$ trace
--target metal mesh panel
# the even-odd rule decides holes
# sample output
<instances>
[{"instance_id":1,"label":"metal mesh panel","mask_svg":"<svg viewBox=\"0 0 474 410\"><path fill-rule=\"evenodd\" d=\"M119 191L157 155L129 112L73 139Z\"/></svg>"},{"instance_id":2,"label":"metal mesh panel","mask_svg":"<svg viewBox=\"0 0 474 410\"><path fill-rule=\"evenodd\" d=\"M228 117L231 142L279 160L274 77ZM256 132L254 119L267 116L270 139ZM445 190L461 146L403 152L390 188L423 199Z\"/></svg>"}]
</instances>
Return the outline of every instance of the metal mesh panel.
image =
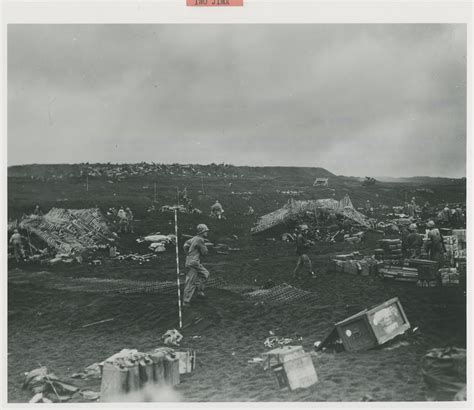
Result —
<instances>
[{"instance_id":1,"label":"metal mesh panel","mask_svg":"<svg viewBox=\"0 0 474 410\"><path fill-rule=\"evenodd\" d=\"M50 246L62 252L70 253L76 250L80 251L86 248L92 248L101 242L104 242L110 232L105 219L98 209L89 209L69 210L57 208L52 208L45 216L30 216L22 220L19 224L21 228L26 229L43 240Z\"/></svg>"},{"instance_id":2,"label":"metal mesh panel","mask_svg":"<svg viewBox=\"0 0 474 410\"><path fill-rule=\"evenodd\" d=\"M56 280L47 286L61 290L108 294L115 293L129 294L134 293L159 293L164 294L177 292L177 283L174 281L166 281L162 282L152 281L138 281L115 279L85 278L76 278L59 281ZM210 278L207 283L207 287L216 288L225 288L225 282L217 278ZM180 283L184 284L184 280Z\"/></svg>"},{"instance_id":3,"label":"metal mesh panel","mask_svg":"<svg viewBox=\"0 0 474 410\"><path fill-rule=\"evenodd\" d=\"M292 286L284 283L269 289L260 289L243 295L257 302L262 302L268 304L276 304L297 301L310 301L316 299L316 294Z\"/></svg>"}]
</instances>

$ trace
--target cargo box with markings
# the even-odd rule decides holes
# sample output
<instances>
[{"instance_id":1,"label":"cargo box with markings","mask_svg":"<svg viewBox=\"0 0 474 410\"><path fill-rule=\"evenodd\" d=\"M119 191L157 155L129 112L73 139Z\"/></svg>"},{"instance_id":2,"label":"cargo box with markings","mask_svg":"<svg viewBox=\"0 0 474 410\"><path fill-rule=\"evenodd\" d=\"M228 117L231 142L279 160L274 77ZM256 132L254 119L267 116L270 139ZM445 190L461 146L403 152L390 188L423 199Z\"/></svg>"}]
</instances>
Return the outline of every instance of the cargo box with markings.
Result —
<instances>
[{"instance_id":1,"label":"cargo box with markings","mask_svg":"<svg viewBox=\"0 0 474 410\"><path fill-rule=\"evenodd\" d=\"M410 328L410 324L406 316L399 299L396 297L370 309L366 309L335 324L335 328L325 339L318 348L319 350L327 346L338 339L341 340L345 350L350 352L366 350L376 347L383 344L399 335L404 333Z\"/></svg>"}]
</instances>

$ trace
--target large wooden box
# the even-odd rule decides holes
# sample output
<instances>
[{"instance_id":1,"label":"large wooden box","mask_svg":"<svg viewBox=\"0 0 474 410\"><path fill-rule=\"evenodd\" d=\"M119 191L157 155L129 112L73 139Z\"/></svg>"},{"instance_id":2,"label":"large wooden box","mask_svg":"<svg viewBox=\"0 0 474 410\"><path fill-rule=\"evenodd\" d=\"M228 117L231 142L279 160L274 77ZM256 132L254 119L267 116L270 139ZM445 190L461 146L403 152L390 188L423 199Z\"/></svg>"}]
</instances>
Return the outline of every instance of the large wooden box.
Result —
<instances>
[{"instance_id":1,"label":"large wooden box","mask_svg":"<svg viewBox=\"0 0 474 410\"><path fill-rule=\"evenodd\" d=\"M304 355L294 359L286 361L279 365L273 368L274 374L276 378L279 388L284 389L288 389L292 391L301 388L307 388L317 383L318 379L311 356L308 354L304 354Z\"/></svg>"},{"instance_id":2,"label":"large wooden box","mask_svg":"<svg viewBox=\"0 0 474 410\"><path fill-rule=\"evenodd\" d=\"M188 350L184 351L179 351L175 352L177 357L179 361L179 373L182 374L191 373L195 368L195 366L196 354L194 350Z\"/></svg>"},{"instance_id":3,"label":"large wooden box","mask_svg":"<svg viewBox=\"0 0 474 410\"><path fill-rule=\"evenodd\" d=\"M270 369L285 362L301 357L305 355L305 353L302 346L284 346L272 350L267 352L262 355L263 362L262 363L264 370Z\"/></svg>"},{"instance_id":4,"label":"large wooden box","mask_svg":"<svg viewBox=\"0 0 474 410\"><path fill-rule=\"evenodd\" d=\"M336 329L347 351L355 351L366 350L375 347L384 343L409 329L410 325L400 302L398 298L393 298L375 307L360 312L340 322L336 323Z\"/></svg>"},{"instance_id":5,"label":"large wooden box","mask_svg":"<svg viewBox=\"0 0 474 410\"><path fill-rule=\"evenodd\" d=\"M164 369L165 383L174 386L178 385L180 382L179 360L177 356L166 355L164 361Z\"/></svg>"}]
</instances>

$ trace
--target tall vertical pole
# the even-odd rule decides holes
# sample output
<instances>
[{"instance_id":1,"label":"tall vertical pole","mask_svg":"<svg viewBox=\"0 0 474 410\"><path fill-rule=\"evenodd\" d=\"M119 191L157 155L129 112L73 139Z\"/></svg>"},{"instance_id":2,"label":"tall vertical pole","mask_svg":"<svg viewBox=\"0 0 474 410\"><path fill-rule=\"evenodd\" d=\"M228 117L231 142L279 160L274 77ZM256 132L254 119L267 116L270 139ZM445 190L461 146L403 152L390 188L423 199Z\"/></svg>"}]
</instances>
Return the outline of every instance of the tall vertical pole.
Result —
<instances>
[{"instance_id":1,"label":"tall vertical pole","mask_svg":"<svg viewBox=\"0 0 474 410\"><path fill-rule=\"evenodd\" d=\"M203 181L203 177L201 175L201 179L202 191L203 196L205 194L204 189Z\"/></svg>"},{"instance_id":2,"label":"tall vertical pole","mask_svg":"<svg viewBox=\"0 0 474 410\"><path fill-rule=\"evenodd\" d=\"M89 185L88 184L88 173L86 176L86 192L88 192Z\"/></svg>"},{"instance_id":3,"label":"tall vertical pole","mask_svg":"<svg viewBox=\"0 0 474 410\"><path fill-rule=\"evenodd\" d=\"M176 187L177 193L177 203L179 207L180 202L179 199L180 201L179 194L179 189L180 188Z\"/></svg>"},{"instance_id":4,"label":"tall vertical pole","mask_svg":"<svg viewBox=\"0 0 474 410\"><path fill-rule=\"evenodd\" d=\"M178 300L179 322L179 327L181 330L182 326L182 318L181 299L180 282L179 275L180 277L179 262L179 256L178 235L177 210L176 207L174 211L175 223L175 230L176 242L175 240L176 246L176 260L177 280Z\"/></svg>"}]
</instances>

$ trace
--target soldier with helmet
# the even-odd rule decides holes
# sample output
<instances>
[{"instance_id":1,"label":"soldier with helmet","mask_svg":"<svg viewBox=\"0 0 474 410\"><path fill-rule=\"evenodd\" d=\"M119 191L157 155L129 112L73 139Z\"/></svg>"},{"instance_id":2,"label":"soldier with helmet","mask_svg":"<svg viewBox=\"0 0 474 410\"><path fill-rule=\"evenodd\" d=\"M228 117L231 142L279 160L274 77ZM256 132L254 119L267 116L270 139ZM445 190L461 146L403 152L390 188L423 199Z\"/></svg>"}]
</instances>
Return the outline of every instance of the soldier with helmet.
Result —
<instances>
[{"instance_id":1,"label":"soldier with helmet","mask_svg":"<svg viewBox=\"0 0 474 410\"><path fill-rule=\"evenodd\" d=\"M421 235L417 231L417 225L413 222L408 228L409 233L406 237L406 244L405 248L407 253L409 257L414 258L418 258L420 257L423 244L423 240Z\"/></svg>"},{"instance_id":2,"label":"soldier with helmet","mask_svg":"<svg viewBox=\"0 0 474 410\"><path fill-rule=\"evenodd\" d=\"M13 246L14 256L17 262L18 262L23 259L25 259L25 252L23 248L23 238L21 234L19 233L18 229L14 229L14 232L11 237L9 243Z\"/></svg>"},{"instance_id":3,"label":"soldier with helmet","mask_svg":"<svg viewBox=\"0 0 474 410\"><path fill-rule=\"evenodd\" d=\"M316 276L312 268L312 264L310 259L307 253L313 243L308 237L309 227L305 224L300 226L299 232L296 239L296 252L298 256L297 264L294 270L294 276L298 277L300 271L302 266L304 266L309 274L313 277L317 277Z\"/></svg>"},{"instance_id":4,"label":"soldier with helmet","mask_svg":"<svg viewBox=\"0 0 474 410\"><path fill-rule=\"evenodd\" d=\"M429 255L431 260L439 262L438 263L439 268L442 268L444 265L444 254L446 250L445 248L444 241L439 229L435 225L434 221L430 220L427 224L429 231L427 235L428 236L428 240L426 244Z\"/></svg>"},{"instance_id":5,"label":"soldier with helmet","mask_svg":"<svg viewBox=\"0 0 474 410\"><path fill-rule=\"evenodd\" d=\"M205 297L204 290L205 286L210 274L208 270L203 267L201 263L201 257L207 254L208 250L205 244L205 239L208 235L209 229L205 224L199 224L197 227L197 235L186 241L183 247L186 254L186 263L185 265L188 270L186 278L183 300L183 306L188 307L196 290L199 297Z\"/></svg>"}]
</instances>

